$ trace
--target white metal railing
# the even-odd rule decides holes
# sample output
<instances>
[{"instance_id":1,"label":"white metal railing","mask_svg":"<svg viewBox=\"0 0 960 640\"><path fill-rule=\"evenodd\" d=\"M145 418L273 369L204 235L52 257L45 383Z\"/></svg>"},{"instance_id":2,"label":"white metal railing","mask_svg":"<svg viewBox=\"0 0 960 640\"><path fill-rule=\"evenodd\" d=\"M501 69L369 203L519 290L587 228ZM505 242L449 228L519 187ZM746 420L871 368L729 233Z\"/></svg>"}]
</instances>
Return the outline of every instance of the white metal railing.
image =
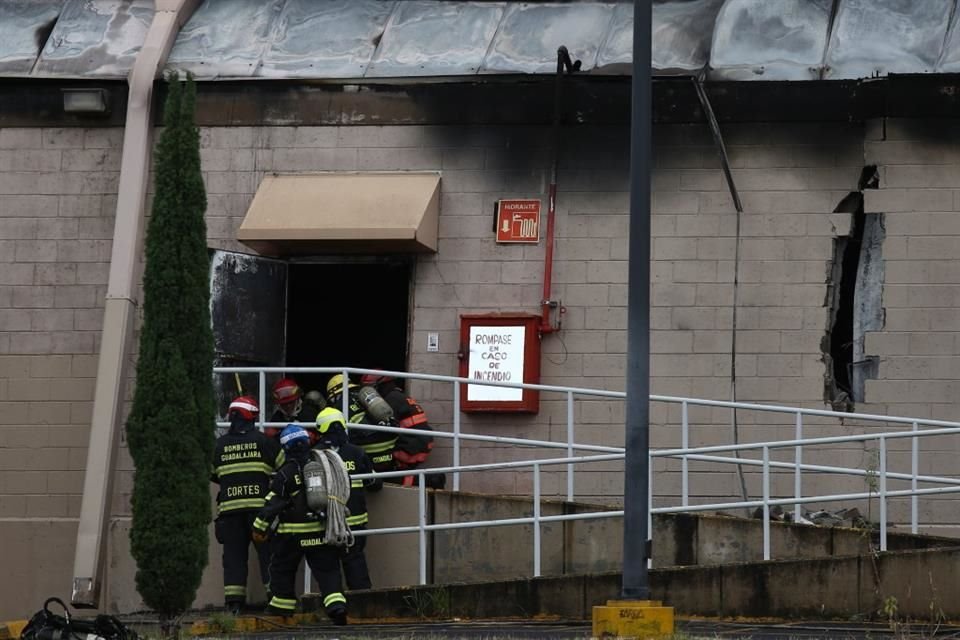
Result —
<instances>
[{"instance_id":1,"label":"white metal railing","mask_svg":"<svg viewBox=\"0 0 960 640\"><path fill-rule=\"evenodd\" d=\"M460 491L460 461L463 441L473 441L558 449L565 449L569 458L577 451L590 451L606 453L623 452L623 447L581 444L574 441L574 396L579 395L602 398L625 398L625 394L620 392L565 386L500 382L480 382L460 377L357 368L329 367L216 367L214 374L258 373L259 400L261 409L266 407L266 375L271 374L341 374L345 377L371 374L437 382L451 383L454 405L451 433L438 430L428 432L390 427L366 425L350 425L369 430L392 431L403 433L423 433L435 437L452 439L453 491ZM565 443L541 440L462 433L459 406L461 384L529 389L565 394L567 405L567 438ZM574 501L574 462L567 465L567 501ZM287 422L270 422L265 419L266 410L260 411L259 426L283 426ZM345 416L349 415L348 409L349 397L345 392L342 396L342 410ZM220 422L218 426L228 426L227 422Z\"/></svg>"},{"instance_id":2,"label":"white metal railing","mask_svg":"<svg viewBox=\"0 0 960 640\"><path fill-rule=\"evenodd\" d=\"M799 505L808 503L871 499L876 495L879 499L879 517L880 551L887 551L887 503L890 498L911 496L911 532L917 533L917 500L919 496L960 493L960 479L936 476L922 476L916 473L918 452L917 443L918 438L952 435L960 435L960 426L950 428L932 429L922 431L896 432L764 442L736 445L724 445L651 451L651 457L688 457L710 461L762 466L762 499L653 509L652 513L672 513L762 506L764 519L763 532L764 560L770 560L770 506L795 504L799 515ZM770 469L775 466L784 468L807 469L837 474L860 475L877 475L878 489L876 494L872 491L802 497L799 487L792 498L773 499L770 494ZM874 441L879 443L879 469L875 472L858 469L770 461L770 449ZM913 441L913 474L892 474L887 471L887 441L911 437ZM755 450L763 452L761 461L739 458L727 458L705 455L711 453ZM890 491L887 487L890 477L911 480L911 489ZM916 486L919 482L944 484L948 486L921 489Z\"/></svg>"},{"instance_id":3,"label":"white metal railing","mask_svg":"<svg viewBox=\"0 0 960 640\"><path fill-rule=\"evenodd\" d=\"M653 460L657 458L679 458L681 462L681 505L651 508L649 515L759 507L763 510L763 559L770 559L770 508L779 505L793 505L798 521L802 504L880 498L880 550L887 550L888 504L890 498L911 497L911 532L918 532L918 496L960 493L960 479L919 473L919 438L960 435L960 423L872 414L860 414L782 406L651 395L650 401L681 405L681 448L651 450L650 504L653 505ZM363 475L356 478L417 476L418 514L416 525L365 530L356 535L418 533L420 584L426 583L426 536L429 531L528 524L533 525L533 575L540 576L540 527L545 522L623 517L622 509L543 517L540 511L542 467L566 465L567 500L574 499L574 466L583 464L624 459L623 448L576 443L573 404L575 395L623 399L625 393L574 387L483 382L457 377L340 367L268 368L216 368L215 373L258 373L261 407L265 407L266 374L324 373L350 375L376 374L452 383L454 404L452 433L370 425L349 425L367 430L420 434L453 439L453 464L447 467L414 469L395 472ZM566 442L559 442L464 433L460 429L459 395L461 383L534 389L564 394L567 402ZM453 473L453 490L459 490L460 473L526 467L533 468L533 514L527 517L480 521L427 524L425 474L430 473ZM690 447L690 405L786 414L794 417L795 439L739 444ZM761 499L691 505L689 491L689 461L735 464L762 468ZM465 440L566 450L566 457L466 465L460 464L461 442ZM803 447L870 441L879 442L878 470L803 463ZM814 438L803 438L804 416L911 426L911 430ZM802 471L877 478L877 491L802 496ZM901 473L887 470L887 442L911 437L911 473ZM771 469L792 469L794 473L794 495L783 499L771 496ZM794 462L770 460L771 449L794 449ZM910 489L888 490L890 480L910 481ZM760 451L761 459L739 457L739 452ZM286 424L266 422L261 411L261 427ZM592 451L594 455L576 456L575 451ZM919 489L919 483L944 485ZM309 591L310 576L307 570L306 586ZM921 430L920 425L938 428ZM348 399L344 393L344 413Z\"/></svg>"}]
</instances>

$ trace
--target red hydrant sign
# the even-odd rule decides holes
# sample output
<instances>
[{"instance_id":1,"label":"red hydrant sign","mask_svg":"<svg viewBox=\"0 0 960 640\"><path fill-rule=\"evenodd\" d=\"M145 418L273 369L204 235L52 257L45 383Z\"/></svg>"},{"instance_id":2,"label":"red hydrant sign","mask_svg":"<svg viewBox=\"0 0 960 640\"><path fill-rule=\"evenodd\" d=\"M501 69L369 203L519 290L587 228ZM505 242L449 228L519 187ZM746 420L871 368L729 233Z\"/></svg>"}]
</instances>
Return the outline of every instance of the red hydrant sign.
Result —
<instances>
[{"instance_id":1,"label":"red hydrant sign","mask_svg":"<svg viewBox=\"0 0 960 640\"><path fill-rule=\"evenodd\" d=\"M497 210L497 243L538 243L540 235L540 223L541 201L537 199L515 199L513 200L499 200Z\"/></svg>"}]
</instances>

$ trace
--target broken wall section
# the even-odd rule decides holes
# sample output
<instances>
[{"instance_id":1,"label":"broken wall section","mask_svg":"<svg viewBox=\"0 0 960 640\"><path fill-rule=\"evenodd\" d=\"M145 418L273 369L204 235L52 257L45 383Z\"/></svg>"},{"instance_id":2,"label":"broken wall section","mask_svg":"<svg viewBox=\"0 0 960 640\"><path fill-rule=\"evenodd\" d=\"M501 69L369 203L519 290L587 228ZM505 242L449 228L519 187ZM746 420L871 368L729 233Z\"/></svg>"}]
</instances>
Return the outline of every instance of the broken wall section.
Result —
<instances>
[{"instance_id":1,"label":"broken wall section","mask_svg":"<svg viewBox=\"0 0 960 640\"><path fill-rule=\"evenodd\" d=\"M842 199L835 209L834 213L844 213L850 216L848 232L835 238L833 259L828 278L827 303L829 310L828 328L823 343L825 369L824 388L825 401L838 411L856 411L856 404L865 401L865 380L877 378L878 358L865 352L865 336L867 332L879 330L883 325L882 289L884 280L883 241L885 236L883 214L877 213L866 214L864 208L864 191L878 187L878 175L876 166L867 165L862 172L856 189Z\"/></svg>"}]
</instances>

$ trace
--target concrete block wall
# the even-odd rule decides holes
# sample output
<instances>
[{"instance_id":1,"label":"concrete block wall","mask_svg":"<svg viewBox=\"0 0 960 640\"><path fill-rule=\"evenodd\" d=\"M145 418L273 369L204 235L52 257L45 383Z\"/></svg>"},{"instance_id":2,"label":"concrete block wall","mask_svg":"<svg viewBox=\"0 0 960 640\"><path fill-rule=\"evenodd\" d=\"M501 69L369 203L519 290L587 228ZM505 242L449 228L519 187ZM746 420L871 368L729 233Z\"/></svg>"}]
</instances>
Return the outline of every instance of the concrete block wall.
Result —
<instances>
[{"instance_id":1,"label":"concrete block wall","mask_svg":"<svg viewBox=\"0 0 960 640\"><path fill-rule=\"evenodd\" d=\"M22 617L38 607L52 593L69 599L70 576L85 468L105 291L108 275L122 137L122 129L0 128L0 537L9 547L0 563L11 578L2 595L6 617Z\"/></svg>"},{"instance_id":2,"label":"concrete block wall","mask_svg":"<svg viewBox=\"0 0 960 640\"><path fill-rule=\"evenodd\" d=\"M960 238L960 150L960 128L954 120L920 120L888 118L870 122L866 128L864 150L866 163L878 166L879 188L865 192L865 211L883 216L886 238L882 248L886 274L882 300L886 318L881 330L866 334L866 353L880 357L879 379L867 381L866 398L871 405L888 413L957 422L957 400L960 390L960 268L956 259ZM955 459L960 449L960 438L945 436L919 440L922 461L929 461L941 474L957 476ZM955 494L920 500L920 520L938 525L939 530L953 532L957 530L951 514L956 510ZM909 441L902 441L891 456L899 470L909 469Z\"/></svg>"},{"instance_id":3,"label":"concrete block wall","mask_svg":"<svg viewBox=\"0 0 960 640\"><path fill-rule=\"evenodd\" d=\"M544 242L534 246L496 245L490 229L494 203L504 197L546 197L551 161L551 132L544 127L362 127L210 128L202 132L212 244L243 251L233 238L264 171L433 170L443 173L438 253L418 259L414 285L410 369L432 373L457 374L459 314L501 311L537 312L542 293ZM838 202L855 187L863 163L862 130L854 125L752 125L725 128L730 157L745 208L741 223L739 312L738 398L822 406L824 365L821 344L829 321L825 303L834 238L850 231L851 215L831 213ZM653 393L726 399L730 397L730 356L737 219L708 129L698 125L657 127L652 226L651 361ZM543 340L543 382L622 390L626 345L626 279L628 219L628 135L623 127L587 127L565 130L561 145L553 295L564 303L563 332ZM565 437L566 405L563 396L544 394L539 416L472 416L464 420L464 430L543 439ZM574 408L579 441L622 444L623 403L585 400ZM622 495L620 467L607 464L578 476L576 493L595 499ZM464 488L511 493L530 491L531 473L504 472L464 478ZM437 424L450 424L452 392L447 385L421 384L413 387ZM703 410L693 442L729 440L729 417ZM744 416L745 439L772 439L786 433L766 420ZM517 450L476 445L464 459L477 463L519 456ZM735 492L733 475L726 469L704 483L704 496ZM680 444L677 429L665 426L653 434L657 445ZM653 417L657 425L676 424L679 411L655 406ZM556 494L566 489L560 473L546 473L543 490ZM427 353L425 344L428 331L440 334L440 352ZM671 478L661 488L665 494L678 495L679 479ZM442 442L435 457L442 462L450 459Z\"/></svg>"},{"instance_id":4,"label":"concrete block wall","mask_svg":"<svg viewBox=\"0 0 960 640\"><path fill-rule=\"evenodd\" d=\"M956 189L960 171L960 130L954 122L887 119L870 123L864 144L866 161L879 167L879 189L866 192L865 211L883 215L887 235L882 252L887 273L882 302L886 312L883 330L868 334L866 352L880 356L880 379L867 382L867 400L890 411L934 419L957 420L956 399L960 390L960 310L960 269L956 261L960 231L960 190ZM929 449L943 451L944 441L932 443Z\"/></svg>"},{"instance_id":5,"label":"concrete block wall","mask_svg":"<svg viewBox=\"0 0 960 640\"><path fill-rule=\"evenodd\" d=\"M79 511L105 291L107 283L122 138L121 129L27 128L0 130L0 518L75 518Z\"/></svg>"}]
</instances>

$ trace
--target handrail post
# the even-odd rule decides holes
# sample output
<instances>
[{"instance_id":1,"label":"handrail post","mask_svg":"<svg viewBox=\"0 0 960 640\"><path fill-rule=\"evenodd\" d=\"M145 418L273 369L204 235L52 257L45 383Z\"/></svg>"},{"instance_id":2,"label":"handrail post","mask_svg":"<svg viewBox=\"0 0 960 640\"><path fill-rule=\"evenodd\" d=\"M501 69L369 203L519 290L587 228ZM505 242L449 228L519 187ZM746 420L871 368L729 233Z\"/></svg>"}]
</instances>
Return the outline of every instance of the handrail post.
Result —
<instances>
[{"instance_id":1,"label":"handrail post","mask_svg":"<svg viewBox=\"0 0 960 640\"><path fill-rule=\"evenodd\" d=\"M887 466L886 443L886 438L881 436L879 439L880 451L880 458L879 462L880 470L880 551L887 551Z\"/></svg>"},{"instance_id":2,"label":"handrail post","mask_svg":"<svg viewBox=\"0 0 960 640\"><path fill-rule=\"evenodd\" d=\"M801 522L802 508L799 501L802 495L802 472L801 468L803 447L801 443L795 447L795 453L794 488L795 498L798 502L794 506L794 522ZM799 441L803 438L803 431L802 412L797 410L796 417L795 439Z\"/></svg>"},{"instance_id":3,"label":"handrail post","mask_svg":"<svg viewBox=\"0 0 960 640\"><path fill-rule=\"evenodd\" d=\"M689 464L688 457L685 453L681 460L682 471L681 484L681 502L682 506L688 506L689 502ZM682 439L680 448L689 449L689 432L688 409L688 402L684 400L681 406L681 416L682 426L681 435Z\"/></svg>"},{"instance_id":4,"label":"handrail post","mask_svg":"<svg viewBox=\"0 0 960 640\"><path fill-rule=\"evenodd\" d=\"M653 486L654 473L653 470L653 456L648 454L648 503L649 507L647 510L647 534L650 541L652 541L654 536L653 531L653 517L652 510L654 493ZM647 565L648 571L653 565L653 561L652 552L647 559Z\"/></svg>"},{"instance_id":5,"label":"handrail post","mask_svg":"<svg viewBox=\"0 0 960 640\"><path fill-rule=\"evenodd\" d=\"M763 445L763 487L762 491L763 495L763 559L766 561L771 559L770 540L770 507L769 503L770 497L770 467L769 446Z\"/></svg>"},{"instance_id":6,"label":"handrail post","mask_svg":"<svg viewBox=\"0 0 960 640\"><path fill-rule=\"evenodd\" d=\"M350 419L349 408L349 373L347 369L344 369L341 374L342 375L341 388L341 410L344 416L347 420L348 423Z\"/></svg>"},{"instance_id":7,"label":"handrail post","mask_svg":"<svg viewBox=\"0 0 960 640\"><path fill-rule=\"evenodd\" d=\"M911 489L914 493L911 496L911 534L918 534L918 496L916 492L918 488L919 458L918 437L915 436L911 438L912 443L911 480ZM914 433L918 432L919 426L915 420L912 425L912 429Z\"/></svg>"},{"instance_id":8,"label":"handrail post","mask_svg":"<svg viewBox=\"0 0 960 640\"><path fill-rule=\"evenodd\" d=\"M265 419L264 418L267 412L266 403L266 373L261 369L258 373L258 397L260 409L258 418L259 420L259 429L263 432Z\"/></svg>"},{"instance_id":9,"label":"handrail post","mask_svg":"<svg viewBox=\"0 0 960 640\"><path fill-rule=\"evenodd\" d=\"M533 513L534 521L533 525L534 529L533 534L534 542L533 577L540 577L541 573L541 529L540 525L541 509L541 488L540 465L535 463L533 466L533 482L534 496Z\"/></svg>"},{"instance_id":10,"label":"handrail post","mask_svg":"<svg viewBox=\"0 0 960 640\"><path fill-rule=\"evenodd\" d=\"M425 474L421 471L418 475L418 524L419 530L418 534L419 538L419 584L423 585L427 584L427 576L426 557L427 553L426 536L426 495Z\"/></svg>"},{"instance_id":11,"label":"handrail post","mask_svg":"<svg viewBox=\"0 0 960 640\"><path fill-rule=\"evenodd\" d=\"M461 430L460 413L460 396L461 390L460 383L454 381L453 404L453 430L454 434L453 445L453 467L460 467L461 442L460 439ZM460 491L460 471L454 471L453 476L453 491L457 492Z\"/></svg>"},{"instance_id":12,"label":"handrail post","mask_svg":"<svg viewBox=\"0 0 960 640\"><path fill-rule=\"evenodd\" d=\"M572 391L567 391L567 453L568 457L574 457L574 397ZM571 503L574 499L574 463L567 464L567 501Z\"/></svg>"}]
</instances>

